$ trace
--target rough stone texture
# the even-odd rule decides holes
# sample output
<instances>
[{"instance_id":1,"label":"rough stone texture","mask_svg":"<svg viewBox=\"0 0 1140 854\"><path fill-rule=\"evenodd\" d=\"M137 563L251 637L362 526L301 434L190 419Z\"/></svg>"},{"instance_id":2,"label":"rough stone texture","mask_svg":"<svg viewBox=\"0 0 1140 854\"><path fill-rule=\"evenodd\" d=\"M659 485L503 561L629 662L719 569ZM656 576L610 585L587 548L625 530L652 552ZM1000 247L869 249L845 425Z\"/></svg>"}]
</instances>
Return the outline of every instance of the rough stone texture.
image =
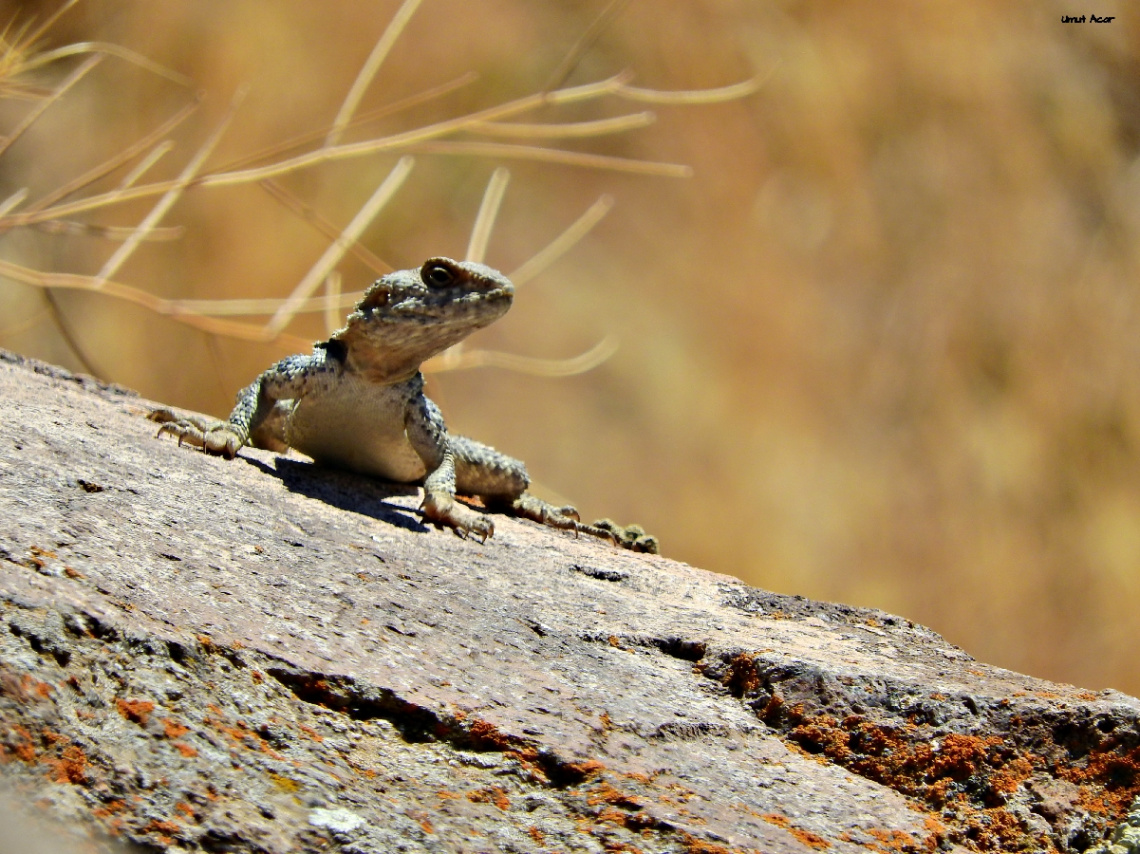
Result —
<instances>
[{"instance_id":1,"label":"rough stone texture","mask_svg":"<svg viewBox=\"0 0 1140 854\"><path fill-rule=\"evenodd\" d=\"M143 401L124 390L0 352L0 774L19 800L93 846L112 836L146 851L275 852L635 852L1080 851L1106 836L1140 789L1140 701L1115 692L1091 693L981 665L928 630L885 613L765 593L726 576L501 517L486 546L421 524L416 492L253 450L227 462L156 439Z\"/></svg>"}]
</instances>

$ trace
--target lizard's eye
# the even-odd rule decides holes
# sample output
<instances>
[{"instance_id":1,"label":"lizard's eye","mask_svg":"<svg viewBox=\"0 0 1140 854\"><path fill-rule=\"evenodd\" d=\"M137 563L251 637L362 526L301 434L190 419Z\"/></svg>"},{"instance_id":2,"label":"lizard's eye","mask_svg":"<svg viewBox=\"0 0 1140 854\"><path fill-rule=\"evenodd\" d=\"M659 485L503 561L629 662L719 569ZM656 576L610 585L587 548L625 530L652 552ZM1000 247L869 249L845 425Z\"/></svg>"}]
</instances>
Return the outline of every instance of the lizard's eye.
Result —
<instances>
[{"instance_id":1,"label":"lizard's eye","mask_svg":"<svg viewBox=\"0 0 1140 854\"><path fill-rule=\"evenodd\" d=\"M454 272L450 267L438 262L428 262L423 267L421 271L421 278L425 284L431 287L447 287L454 284L456 277Z\"/></svg>"}]
</instances>

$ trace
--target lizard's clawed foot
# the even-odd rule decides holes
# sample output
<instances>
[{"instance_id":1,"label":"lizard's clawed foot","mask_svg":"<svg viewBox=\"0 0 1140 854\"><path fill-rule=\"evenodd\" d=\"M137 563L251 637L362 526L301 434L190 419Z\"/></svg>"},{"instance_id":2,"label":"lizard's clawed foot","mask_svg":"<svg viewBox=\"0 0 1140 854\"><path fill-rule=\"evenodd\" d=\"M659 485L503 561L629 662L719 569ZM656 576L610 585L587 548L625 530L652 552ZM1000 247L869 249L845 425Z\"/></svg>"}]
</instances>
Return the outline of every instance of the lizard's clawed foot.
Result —
<instances>
[{"instance_id":1,"label":"lizard's clawed foot","mask_svg":"<svg viewBox=\"0 0 1140 854\"><path fill-rule=\"evenodd\" d=\"M202 449L206 453L223 456L231 460L246 441L228 422L192 416L181 417L168 408L159 408L148 413L147 418L161 425L156 435L170 434L177 437L179 445L185 444Z\"/></svg>"},{"instance_id":2,"label":"lizard's clawed foot","mask_svg":"<svg viewBox=\"0 0 1140 854\"><path fill-rule=\"evenodd\" d=\"M488 516L476 512L462 504L455 501L454 497L443 493L430 493L426 493L420 509L427 519L439 525L446 525L452 528L456 534L464 538L471 536L478 538L481 544L494 535L494 524Z\"/></svg>"},{"instance_id":3,"label":"lizard's clawed foot","mask_svg":"<svg viewBox=\"0 0 1140 854\"><path fill-rule=\"evenodd\" d=\"M633 551L654 554L659 554L659 541L653 535L647 534L641 526L634 524L622 527L609 519L600 519L589 525L585 524L580 525L578 529L592 535L609 539L616 545Z\"/></svg>"},{"instance_id":4,"label":"lizard's clawed foot","mask_svg":"<svg viewBox=\"0 0 1140 854\"><path fill-rule=\"evenodd\" d=\"M557 507L531 495L525 493L511 503L510 508L515 514L549 526L561 529L578 531L580 524L580 517L575 507L568 505Z\"/></svg>"},{"instance_id":5,"label":"lizard's clawed foot","mask_svg":"<svg viewBox=\"0 0 1140 854\"><path fill-rule=\"evenodd\" d=\"M580 532L611 541L614 545L639 552L658 554L659 544L657 538L647 534L639 525L620 526L608 519L602 519L590 524L582 523L578 511L572 506L557 507L528 494L523 494L511 504L511 510L516 514L556 528Z\"/></svg>"}]
</instances>

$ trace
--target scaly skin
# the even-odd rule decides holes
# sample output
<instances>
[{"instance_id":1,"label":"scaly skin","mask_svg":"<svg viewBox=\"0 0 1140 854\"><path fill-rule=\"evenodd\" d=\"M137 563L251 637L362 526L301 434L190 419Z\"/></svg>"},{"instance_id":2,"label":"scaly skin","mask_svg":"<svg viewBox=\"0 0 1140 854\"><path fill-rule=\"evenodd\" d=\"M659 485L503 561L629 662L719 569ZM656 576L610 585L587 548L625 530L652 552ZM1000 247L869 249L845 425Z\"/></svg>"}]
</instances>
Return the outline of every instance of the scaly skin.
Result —
<instances>
[{"instance_id":1,"label":"scaly skin","mask_svg":"<svg viewBox=\"0 0 1140 854\"><path fill-rule=\"evenodd\" d=\"M427 519L484 541L495 533L492 519L456 501L455 494L478 496L488 505L558 528L581 531L638 551L657 552L657 541L634 526L624 529L606 520L591 525L581 523L573 507L555 507L525 492L530 482L523 463L469 438L449 434L438 407L424 394L420 364L505 314L513 300L514 285L499 272L480 264L433 257L417 269L394 272L373 283L341 329L315 347L312 354L284 358L240 392L227 422L180 415L162 407L148 416L162 425L158 434L168 433L211 454L232 458L246 445L278 451L293 447L321 463L398 482L424 485L423 513Z\"/></svg>"}]
</instances>

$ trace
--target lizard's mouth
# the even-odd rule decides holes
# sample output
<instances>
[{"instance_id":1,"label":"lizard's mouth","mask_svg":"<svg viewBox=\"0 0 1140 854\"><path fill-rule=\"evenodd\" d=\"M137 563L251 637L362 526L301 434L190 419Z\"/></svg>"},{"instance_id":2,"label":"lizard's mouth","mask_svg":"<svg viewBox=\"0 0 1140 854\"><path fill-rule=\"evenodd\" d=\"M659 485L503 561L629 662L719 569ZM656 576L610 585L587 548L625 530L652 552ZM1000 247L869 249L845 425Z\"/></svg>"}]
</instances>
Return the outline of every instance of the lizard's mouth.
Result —
<instances>
[{"instance_id":1,"label":"lizard's mouth","mask_svg":"<svg viewBox=\"0 0 1140 854\"><path fill-rule=\"evenodd\" d=\"M445 322L450 319L471 318L485 316L494 319L506 312L512 303L514 292L513 288L498 287L488 290L454 294L434 292L427 298L419 295L388 306L389 313L405 318L417 317Z\"/></svg>"}]
</instances>

